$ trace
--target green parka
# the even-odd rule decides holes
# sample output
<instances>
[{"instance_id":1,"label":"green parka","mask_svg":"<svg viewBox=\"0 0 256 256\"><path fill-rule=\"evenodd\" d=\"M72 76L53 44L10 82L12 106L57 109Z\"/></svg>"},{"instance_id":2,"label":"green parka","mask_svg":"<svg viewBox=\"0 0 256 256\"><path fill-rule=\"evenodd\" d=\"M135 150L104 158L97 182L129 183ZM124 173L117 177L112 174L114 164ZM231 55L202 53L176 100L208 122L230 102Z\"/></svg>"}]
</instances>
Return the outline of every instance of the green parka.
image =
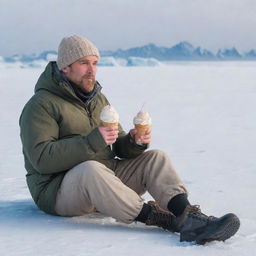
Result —
<instances>
[{"instance_id":1,"label":"green parka","mask_svg":"<svg viewBox=\"0 0 256 256\"><path fill-rule=\"evenodd\" d=\"M97 127L100 125L99 115L101 110L104 106L109 104L105 96L99 91L90 101L85 103L77 97L72 87L63 77L59 71L55 62L50 62L40 77L35 87L35 93L27 103L24 108L20 117L20 134L23 147L23 151L27 173L26 178L30 192L35 202L39 208L48 213L56 215L55 209L56 196L65 173L73 167L82 162L89 160L95 160L104 164L114 171L119 160L123 158L134 158L144 151L145 147L138 146L130 136L123 131L119 124L119 136L112 148L106 144Z\"/></svg>"}]
</instances>

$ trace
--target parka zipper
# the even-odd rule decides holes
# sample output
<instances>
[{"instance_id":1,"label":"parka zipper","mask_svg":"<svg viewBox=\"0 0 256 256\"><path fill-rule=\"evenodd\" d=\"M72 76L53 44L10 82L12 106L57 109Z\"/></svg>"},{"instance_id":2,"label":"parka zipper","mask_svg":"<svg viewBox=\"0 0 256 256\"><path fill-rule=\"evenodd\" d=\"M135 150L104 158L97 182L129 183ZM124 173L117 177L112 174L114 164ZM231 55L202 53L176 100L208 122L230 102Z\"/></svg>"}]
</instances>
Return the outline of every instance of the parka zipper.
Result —
<instances>
[{"instance_id":1,"label":"parka zipper","mask_svg":"<svg viewBox=\"0 0 256 256\"><path fill-rule=\"evenodd\" d=\"M85 107L84 107L89 118L89 120L91 127L93 127L92 116L91 112L90 111L85 104Z\"/></svg>"}]
</instances>

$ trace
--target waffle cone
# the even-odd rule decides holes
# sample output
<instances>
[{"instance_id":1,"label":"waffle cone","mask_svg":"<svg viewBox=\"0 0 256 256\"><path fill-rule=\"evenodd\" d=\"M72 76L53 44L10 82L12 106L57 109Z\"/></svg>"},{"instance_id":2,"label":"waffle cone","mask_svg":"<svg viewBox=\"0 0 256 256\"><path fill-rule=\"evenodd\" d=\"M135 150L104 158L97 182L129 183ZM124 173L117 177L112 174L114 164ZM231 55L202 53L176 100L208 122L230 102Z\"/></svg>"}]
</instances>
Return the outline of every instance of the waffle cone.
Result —
<instances>
[{"instance_id":1,"label":"waffle cone","mask_svg":"<svg viewBox=\"0 0 256 256\"><path fill-rule=\"evenodd\" d=\"M150 127L150 125L147 125L135 124L135 128L137 131L137 133L135 135L135 141L137 142L139 141L141 136L145 135L145 134Z\"/></svg>"},{"instance_id":2,"label":"waffle cone","mask_svg":"<svg viewBox=\"0 0 256 256\"><path fill-rule=\"evenodd\" d=\"M106 127L109 126L118 126L118 122L114 123L110 123L104 122L102 120L101 125Z\"/></svg>"}]
</instances>

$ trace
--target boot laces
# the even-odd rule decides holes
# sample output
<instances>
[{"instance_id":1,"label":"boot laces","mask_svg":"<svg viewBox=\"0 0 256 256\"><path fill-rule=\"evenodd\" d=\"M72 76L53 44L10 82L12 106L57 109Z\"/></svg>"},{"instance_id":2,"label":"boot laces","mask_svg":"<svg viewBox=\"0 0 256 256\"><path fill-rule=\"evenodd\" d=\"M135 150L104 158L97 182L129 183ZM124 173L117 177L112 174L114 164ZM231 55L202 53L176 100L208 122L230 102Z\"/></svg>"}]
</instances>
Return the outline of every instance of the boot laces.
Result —
<instances>
[{"instance_id":1,"label":"boot laces","mask_svg":"<svg viewBox=\"0 0 256 256\"><path fill-rule=\"evenodd\" d=\"M152 206L152 211L146 224L149 225L156 225L163 228L164 229L168 229L169 231L171 226L172 220L172 215L171 213L160 208L155 202L151 201L147 203Z\"/></svg>"},{"instance_id":2,"label":"boot laces","mask_svg":"<svg viewBox=\"0 0 256 256\"><path fill-rule=\"evenodd\" d=\"M192 206L188 206L186 210L188 211L188 215L192 217L193 218L207 221L209 220L213 220L217 218L213 216L207 216L206 214L202 213L199 205L190 205Z\"/></svg>"},{"instance_id":3,"label":"boot laces","mask_svg":"<svg viewBox=\"0 0 256 256\"><path fill-rule=\"evenodd\" d=\"M151 215L151 217L150 221L163 228L166 229L169 227L170 227L171 222L170 217L169 215L163 213L155 212Z\"/></svg>"}]
</instances>

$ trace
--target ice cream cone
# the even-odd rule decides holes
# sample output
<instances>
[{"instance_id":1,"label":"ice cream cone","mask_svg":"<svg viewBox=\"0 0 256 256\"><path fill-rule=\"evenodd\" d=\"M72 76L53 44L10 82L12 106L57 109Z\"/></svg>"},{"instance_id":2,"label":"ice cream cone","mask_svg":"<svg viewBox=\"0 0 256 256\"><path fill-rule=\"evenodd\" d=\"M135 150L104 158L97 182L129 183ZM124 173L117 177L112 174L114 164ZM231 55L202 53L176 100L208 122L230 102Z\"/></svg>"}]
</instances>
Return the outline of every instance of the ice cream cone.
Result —
<instances>
[{"instance_id":1,"label":"ice cream cone","mask_svg":"<svg viewBox=\"0 0 256 256\"><path fill-rule=\"evenodd\" d=\"M137 132L135 135L135 140L137 143L140 142L140 137L145 135L145 134L150 127L151 126L147 124L145 125L139 124L135 124L135 128Z\"/></svg>"},{"instance_id":2,"label":"ice cream cone","mask_svg":"<svg viewBox=\"0 0 256 256\"><path fill-rule=\"evenodd\" d=\"M101 125L106 127L109 126L118 126L118 122L114 123L103 122L102 120Z\"/></svg>"},{"instance_id":3,"label":"ice cream cone","mask_svg":"<svg viewBox=\"0 0 256 256\"><path fill-rule=\"evenodd\" d=\"M140 110L134 118L133 121L133 123L137 132L135 135L135 141L137 144L141 144L141 142L140 137L145 135L148 130L151 126L152 122L151 118L148 112L141 110Z\"/></svg>"},{"instance_id":4,"label":"ice cream cone","mask_svg":"<svg viewBox=\"0 0 256 256\"><path fill-rule=\"evenodd\" d=\"M102 110L100 114L101 125L106 127L109 126L118 126L119 120L119 116L115 109L112 106L108 105L102 109Z\"/></svg>"}]
</instances>

